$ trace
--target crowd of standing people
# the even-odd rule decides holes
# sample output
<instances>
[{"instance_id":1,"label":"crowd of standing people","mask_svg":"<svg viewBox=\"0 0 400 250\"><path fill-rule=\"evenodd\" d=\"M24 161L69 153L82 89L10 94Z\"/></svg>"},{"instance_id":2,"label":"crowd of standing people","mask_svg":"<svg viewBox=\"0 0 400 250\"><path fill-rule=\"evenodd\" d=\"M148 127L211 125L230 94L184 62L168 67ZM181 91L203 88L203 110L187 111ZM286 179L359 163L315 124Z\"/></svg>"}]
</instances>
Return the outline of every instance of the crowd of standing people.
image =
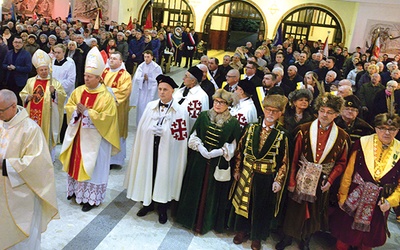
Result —
<instances>
[{"instance_id":1,"label":"crowd of standing people","mask_svg":"<svg viewBox=\"0 0 400 250\"><path fill-rule=\"evenodd\" d=\"M71 23L60 20L30 19L15 24L6 14L0 39L0 58L2 62L0 100L0 161L2 170L0 208L8 213L0 217L1 227L0 248L40 249L40 236L51 219L58 219L53 163L56 159L55 146L61 144L59 159L68 175L66 199L76 201L86 213L105 201L109 172L114 165L125 165L129 107L136 107L137 132L126 170L124 186L127 190L127 198L144 203L136 216L143 217L157 208L159 223L164 224L168 221L167 209L171 208L174 221L198 234L204 234L211 230L222 233L233 231L235 245L251 239L251 249L261 249L263 241L273 232L282 236L275 249L283 249L297 240L301 249L309 249L311 236L320 231L330 232L337 240L336 249L368 249L386 244L388 210L400 206L400 184L399 141L395 138L400 128L398 83L400 76L396 57L392 62L385 56L371 56L369 50L362 54L359 48L352 54L341 44L330 44L329 55L324 57L319 42L297 41L289 36L282 44L274 45L260 34L254 49L251 42L237 48L233 56L223 56L221 65L216 57L201 56L199 65L193 65L198 37L193 28L177 26L173 29L160 25L144 30L135 21L132 30L113 22L94 30L92 21L85 25L78 21ZM177 66L181 66L184 56L186 70L180 87L171 77L163 74L162 58L172 56Z\"/></svg>"}]
</instances>

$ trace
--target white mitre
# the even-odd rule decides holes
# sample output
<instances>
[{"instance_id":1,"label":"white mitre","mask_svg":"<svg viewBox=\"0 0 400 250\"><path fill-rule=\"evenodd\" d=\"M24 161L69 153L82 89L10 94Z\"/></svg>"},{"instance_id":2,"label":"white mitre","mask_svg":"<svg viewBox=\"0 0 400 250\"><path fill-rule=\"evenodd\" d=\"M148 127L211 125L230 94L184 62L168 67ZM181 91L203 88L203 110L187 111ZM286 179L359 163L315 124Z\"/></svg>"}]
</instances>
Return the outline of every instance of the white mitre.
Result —
<instances>
[{"instance_id":1,"label":"white mitre","mask_svg":"<svg viewBox=\"0 0 400 250\"><path fill-rule=\"evenodd\" d=\"M52 62L52 61L49 55L44 51L40 49L39 49L33 54L32 59L32 63L36 69L37 68L43 66L48 66L49 68Z\"/></svg>"},{"instance_id":2,"label":"white mitre","mask_svg":"<svg viewBox=\"0 0 400 250\"><path fill-rule=\"evenodd\" d=\"M94 47L88 52L85 64L85 73L89 73L94 75L101 76L105 67L105 64L100 52L97 47Z\"/></svg>"}]
</instances>

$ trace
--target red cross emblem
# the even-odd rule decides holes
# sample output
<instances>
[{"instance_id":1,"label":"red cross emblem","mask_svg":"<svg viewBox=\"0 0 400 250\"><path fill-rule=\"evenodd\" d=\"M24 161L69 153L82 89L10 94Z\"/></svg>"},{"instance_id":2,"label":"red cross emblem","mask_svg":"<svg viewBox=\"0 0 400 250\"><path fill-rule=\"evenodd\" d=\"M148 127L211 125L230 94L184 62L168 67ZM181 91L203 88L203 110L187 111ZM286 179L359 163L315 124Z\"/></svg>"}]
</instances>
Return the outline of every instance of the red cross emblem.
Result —
<instances>
[{"instance_id":1,"label":"red cross emblem","mask_svg":"<svg viewBox=\"0 0 400 250\"><path fill-rule=\"evenodd\" d=\"M244 128L248 123L247 119L246 118L243 114L239 113L236 116L236 117L239 122L241 128Z\"/></svg>"},{"instance_id":2,"label":"red cross emblem","mask_svg":"<svg viewBox=\"0 0 400 250\"><path fill-rule=\"evenodd\" d=\"M188 108L187 108L189 115L190 118L198 118L198 116L202 109L202 103L198 100L194 100L188 103Z\"/></svg>"},{"instance_id":3,"label":"red cross emblem","mask_svg":"<svg viewBox=\"0 0 400 250\"><path fill-rule=\"evenodd\" d=\"M171 124L171 128L170 128L173 138L179 141L181 140L185 140L187 137L187 132L186 121L180 118L181 119L177 119Z\"/></svg>"}]
</instances>

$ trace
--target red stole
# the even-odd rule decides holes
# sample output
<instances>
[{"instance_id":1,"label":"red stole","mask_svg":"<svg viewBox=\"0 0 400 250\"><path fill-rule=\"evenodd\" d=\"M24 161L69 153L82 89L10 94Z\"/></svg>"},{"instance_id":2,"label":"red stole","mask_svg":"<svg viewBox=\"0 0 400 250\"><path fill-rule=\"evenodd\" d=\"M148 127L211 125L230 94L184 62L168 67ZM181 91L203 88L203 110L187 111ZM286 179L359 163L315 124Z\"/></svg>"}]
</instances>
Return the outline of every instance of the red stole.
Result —
<instances>
[{"instance_id":1,"label":"red stole","mask_svg":"<svg viewBox=\"0 0 400 250\"><path fill-rule=\"evenodd\" d=\"M48 80L37 79L35 82L33 89L33 97L30 102L30 108L29 115L32 120L34 120L40 127L42 124L43 105L44 103L44 96L46 89L46 87ZM26 108L27 104L26 102L25 106Z\"/></svg>"},{"instance_id":2,"label":"red stole","mask_svg":"<svg viewBox=\"0 0 400 250\"><path fill-rule=\"evenodd\" d=\"M68 173L73 179L78 180L80 173L85 170L84 169L80 167L83 166L82 161L82 157L80 145L80 133L81 125L78 126L80 126L74 140L71 157L70 166ZM97 97L97 93L89 93L85 90L82 94L80 102L86 106L89 109L93 108L95 101ZM78 115L82 117L82 114Z\"/></svg>"},{"instance_id":3,"label":"red stole","mask_svg":"<svg viewBox=\"0 0 400 250\"><path fill-rule=\"evenodd\" d=\"M120 69L118 72L117 76L114 79L112 83L111 88L117 88L118 86L118 82L120 78L125 71L124 69ZM104 80L106 75L110 70L110 68L107 68L103 71L102 76L103 80Z\"/></svg>"}]
</instances>

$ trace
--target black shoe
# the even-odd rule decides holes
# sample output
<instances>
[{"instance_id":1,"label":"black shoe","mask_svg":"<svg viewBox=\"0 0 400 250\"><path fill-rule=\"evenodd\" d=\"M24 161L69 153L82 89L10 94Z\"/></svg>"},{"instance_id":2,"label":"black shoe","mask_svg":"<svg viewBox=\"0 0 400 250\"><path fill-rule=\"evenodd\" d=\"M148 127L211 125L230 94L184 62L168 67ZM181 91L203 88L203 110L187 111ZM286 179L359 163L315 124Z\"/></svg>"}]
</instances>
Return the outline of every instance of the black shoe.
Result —
<instances>
[{"instance_id":1,"label":"black shoe","mask_svg":"<svg viewBox=\"0 0 400 250\"><path fill-rule=\"evenodd\" d=\"M292 238L287 236L285 236L281 241L276 244L275 249L278 250L282 250L286 248L286 247L291 245L292 243Z\"/></svg>"},{"instance_id":2,"label":"black shoe","mask_svg":"<svg viewBox=\"0 0 400 250\"><path fill-rule=\"evenodd\" d=\"M82 209L83 212L87 212L94 208L95 206L96 205L91 205L88 203L84 203Z\"/></svg>"},{"instance_id":3,"label":"black shoe","mask_svg":"<svg viewBox=\"0 0 400 250\"><path fill-rule=\"evenodd\" d=\"M159 223L161 224L165 224L167 222L168 218L166 213L160 213L159 216Z\"/></svg>"},{"instance_id":4,"label":"black shoe","mask_svg":"<svg viewBox=\"0 0 400 250\"><path fill-rule=\"evenodd\" d=\"M310 250L309 244L310 240L310 238L306 238L308 239L302 240L301 241L299 245L300 250Z\"/></svg>"},{"instance_id":5,"label":"black shoe","mask_svg":"<svg viewBox=\"0 0 400 250\"><path fill-rule=\"evenodd\" d=\"M147 215L147 213L152 211L154 210L154 206L152 205L148 206L144 206L137 212L137 216L139 217L143 217L143 216Z\"/></svg>"},{"instance_id":6,"label":"black shoe","mask_svg":"<svg viewBox=\"0 0 400 250\"><path fill-rule=\"evenodd\" d=\"M72 196L67 196L67 200L71 200L71 199L76 197L75 194L70 195Z\"/></svg>"}]
</instances>

